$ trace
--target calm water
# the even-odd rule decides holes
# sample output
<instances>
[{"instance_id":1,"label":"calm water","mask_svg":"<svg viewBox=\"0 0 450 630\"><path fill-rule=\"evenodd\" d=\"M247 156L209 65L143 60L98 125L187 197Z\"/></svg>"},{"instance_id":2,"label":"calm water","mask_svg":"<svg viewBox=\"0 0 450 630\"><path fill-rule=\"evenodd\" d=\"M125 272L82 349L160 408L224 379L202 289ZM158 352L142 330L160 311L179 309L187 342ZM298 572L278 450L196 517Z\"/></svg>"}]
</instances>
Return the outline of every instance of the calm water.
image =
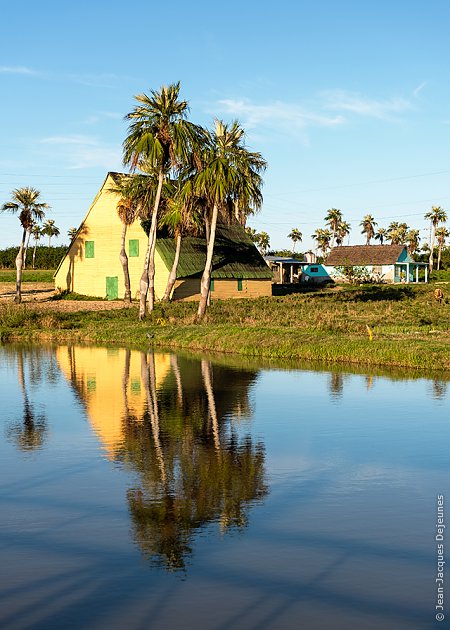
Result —
<instances>
[{"instance_id":1,"label":"calm water","mask_svg":"<svg viewBox=\"0 0 450 630\"><path fill-rule=\"evenodd\" d=\"M450 506L450 385L446 382L407 377L304 370L261 369L251 365L236 367L167 354L84 347L32 348L0 347L1 432L0 447L0 628L143 628L404 629L446 627L450 616L436 623L436 496L445 494Z\"/></svg>"}]
</instances>

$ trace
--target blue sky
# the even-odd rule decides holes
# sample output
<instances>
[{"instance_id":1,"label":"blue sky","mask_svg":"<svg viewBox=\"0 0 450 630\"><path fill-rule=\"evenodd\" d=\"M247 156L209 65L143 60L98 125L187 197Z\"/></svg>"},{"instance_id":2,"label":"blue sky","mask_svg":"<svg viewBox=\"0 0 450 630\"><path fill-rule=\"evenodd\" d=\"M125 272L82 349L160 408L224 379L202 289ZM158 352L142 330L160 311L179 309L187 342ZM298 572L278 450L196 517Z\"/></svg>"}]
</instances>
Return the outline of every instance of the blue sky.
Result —
<instances>
[{"instance_id":1,"label":"blue sky","mask_svg":"<svg viewBox=\"0 0 450 630\"><path fill-rule=\"evenodd\" d=\"M2 8L2 43L0 57L0 107L2 126L0 141L0 203L7 201L13 188L28 185L37 188L52 208L48 215L61 229L60 243L68 242L67 229L78 227L108 170L121 170L121 146L127 127L122 117L133 108L133 95L179 80L194 121L208 126L216 115L225 120L238 119L247 131L247 144L254 150L260 150L268 162L264 188L264 208L249 224L270 234L272 248L291 247L287 234L296 226L304 234L303 251L312 245L310 235L320 226L329 207L340 208L352 227L351 244L363 243L359 223L365 213L372 213L382 227L397 219L421 230L422 243L428 239L428 227L422 216L435 204L450 211L450 77L448 66L450 55L450 4L445 0L303 0L202 2L174 0L169 4L137 0L132 4L85 0L67 5L46 0L36 3L29 0L18 5L11 3ZM18 219L4 214L0 216L0 247L18 244L21 235Z\"/></svg>"}]
</instances>

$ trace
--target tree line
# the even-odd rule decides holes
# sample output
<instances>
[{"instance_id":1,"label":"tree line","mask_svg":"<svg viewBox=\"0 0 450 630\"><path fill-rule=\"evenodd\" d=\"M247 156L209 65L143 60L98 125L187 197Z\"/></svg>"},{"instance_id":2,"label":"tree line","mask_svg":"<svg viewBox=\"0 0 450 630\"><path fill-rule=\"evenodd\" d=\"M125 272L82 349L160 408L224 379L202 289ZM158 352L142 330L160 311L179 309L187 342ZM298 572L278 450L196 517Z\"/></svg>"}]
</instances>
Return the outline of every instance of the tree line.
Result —
<instances>
[{"instance_id":1,"label":"tree line","mask_svg":"<svg viewBox=\"0 0 450 630\"><path fill-rule=\"evenodd\" d=\"M394 221L386 228L380 227L371 214L365 215L360 223L361 233L366 237L366 245L370 245L373 239L381 245L388 243L406 245L410 255L420 252L428 256L429 266L429 271L433 271L434 261L434 256L437 255L437 269L440 269L442 254L450 233L444 224L447 222L447 213L439 206L433 206L430 211L425 214L424 218L430 222L430 243L424 243L420 249L420 231L409 227L406 223ZM326 227L316 229L311 237L315 242L317 251L325 258L332 247L343 245L351 230L350 223L344 220L342 211L332 207L327 213L324 220ZM293 228L288 236L293 242L293 252L295 252L296 243L302 241L303 235L298 228Z\"/></svg>"}]
</instances>

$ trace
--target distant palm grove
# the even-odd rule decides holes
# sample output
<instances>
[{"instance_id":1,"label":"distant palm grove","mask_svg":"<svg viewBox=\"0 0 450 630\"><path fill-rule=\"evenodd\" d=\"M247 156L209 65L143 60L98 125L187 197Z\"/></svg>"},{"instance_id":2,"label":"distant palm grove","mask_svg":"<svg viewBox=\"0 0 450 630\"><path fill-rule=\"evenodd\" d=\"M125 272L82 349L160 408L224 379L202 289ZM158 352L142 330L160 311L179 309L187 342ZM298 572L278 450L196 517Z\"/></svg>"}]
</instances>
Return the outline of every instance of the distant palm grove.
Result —
<instances>
[{"instance_id":1,"label":"distant palm grove","mask_svg":"<svg viewBox=\"0 0 450 630\"><path fill-rule=\"evenodd\" d=\"M188 119L188 103L180 98L180 84L176 83L135 97L135 105L125 118L130 123L123 144L123 163L134 177L124 176L114 191L119 197L117 212L123 226L121 242L117 244L117 251L123 268L125 299L131 301L130 282L125 242L127 227L137 220L141 222L148 236L145 260L140 280L139 319L154 309L155 251L158 233L170 234L176 241L176 254L163 300L169 300L176 278L182 238L189 235L204 235L207 245L206 260L202 276L197 322L203 318L208 304L217 223L234 223L245 226L249 216L262 207L262 177L267 164L259 152L252 152L246 147L244 130L237 121L227 123L216 119L212 129L203 128ZM48 204L41 200L39 191L26 187L12 191L11 199L2 205L1 212L12 212L18 215L22 230L21 246L0 252L0 267L11 267L14 259L16 270L16 302L20 302L22 272L25 267L55 267L57 260L66 252L51 247L51 239L61 234L53 219L44 220ZM430 239L420 247L419 230L410 228L406 223L392 222L386 227L379 226L371 214L364 215L359 226L367 244L405 244L410 254L427 258L430 271L450 262L450 254L446 245L450 232L446 229L447 214L441 207L435 206L424 216L430 223ZM332 247L349 244L351 227L340 209L330 208L324 218L324 226L317 228L311 236L315 244L316 253L324 258ZM247 227L246 232L264 255L269 252L270 234ZM296 257L296 249L304 234L295 226L287 236L292 242L292 251L282 251ZM74 227L68 231L69 239L75 239L78 229ZM37 244L43 236L48 239L46 247ZM32 247L31 261L28 249ZM49 254L55 251L55 259Z\"/></svg>"}]
</instances>

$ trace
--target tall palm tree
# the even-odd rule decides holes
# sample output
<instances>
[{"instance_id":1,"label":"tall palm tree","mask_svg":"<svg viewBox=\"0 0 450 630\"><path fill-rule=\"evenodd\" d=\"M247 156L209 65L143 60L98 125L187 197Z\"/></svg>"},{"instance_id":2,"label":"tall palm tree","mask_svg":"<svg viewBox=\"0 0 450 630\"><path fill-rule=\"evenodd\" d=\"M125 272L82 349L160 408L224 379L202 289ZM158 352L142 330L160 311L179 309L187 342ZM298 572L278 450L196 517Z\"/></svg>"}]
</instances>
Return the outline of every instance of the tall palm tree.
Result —
<instances>
[{"instance_id":1,"label":"tall palm tree","mask_svg":"<svg viewBox=\"0 0 450 630\"><path fill-rule=\"evenodd\" d=\"M340 246L344 243L345 237L349 235L351 230L351 226L349 222L345 221L341 221L338 226L336 236L336 244Z\"/></svg>"},{"instance_id":2,"label":"tall palm tree","mask_svg":"<svg viewBox=\"0 0 450 630\"><path fill-rule=\"evenodd\" d=\"M35 261L37 244L40 239L42 235L42 231L40 227L37 223L34 223L34 224L31 230L34 239L34 243L32 259L32 267L34 270L35 266Z\"/></svg>"},{"instance_id":3,"label":"tall palm tree","mask_svg":"<svg viewBox=\"0 0 450 630\"><path fill-rule=\"evenodd\" d=\"M262 206L262 180L261 173L266 169L266 163L259 152L249 152L244 145L244 131L236 121L228 125L216 119L214 130L207 132L205 147L202 157L202 165L194 179L194 191L200 196L206 199L210 217L209 226L209 238L205 266L201 281L201 295L197 315L197 321L201 320L205 313L209 294L216 229L219 213L226 216L230 215L230 206L235 200L244 199L248 207L257 210Z\"/></svg>"},{"instance_id":4,"label":"tall palm tree","mask_svg":"<svg viewBox=\"0 0 450 630\"><path fill-rule=\"evenodd\" d=\"M126 253L126 236L128 227L133 224L137 216L137 204L135 192L135 188L132 181L129 176L122 176L116 183L116 185L110 188L108 192L120 196L116 208L118 216L122 224L122 228L119 255L119 259L121 263L123 271L125 292L124 293L124 301L132 302L131 291L131 287L128 262L128 257Z\"/></svg>"},{"instance_id":5,"label":"tall palm tree","mask_svg":"<svg viewBox=\"0 0 450 630\"><path fill-rule=\"evenodd\" d=\"M377 231L374 236L375 240L379 240L381 245L383 245L385 240L388 239L388 231L386 228L380 227Z\"/></svg>"},{"instance_id":6,"label":"tall palm tree","mask_svg":"<svg viewBox=\"0 0 450 630\"><path fill-rule=\"evenodd\" d=\"M161 87L159 91L151 91L150 96L143 93L134 97L138 103L125 118L130 121L128 134L123 144L123 160L134 172L145 160L147 172L153 172L157 178L157 185L151 215L151 222L143 271L140 281L140 296L139 319L145 318L148 297L148 307L150 311L154 309L154 296L155 254L158 210L164 181L170 174L174 175L178 169L190 159L197 143L201 141L202 133L200 128L187 120L188 106L187 102L179 99L180 82L167 86Z\"/></svg>"},{"instance_id":7,"label":"tall palm tree","mask_svg":"<svg viewBox=\"0 0 450 630\"><path fill-rule=\"evenodd\" d=\"M411 256L418 250L420 241L420 231L416 229L410 229L406 235L406 241L408 249L408 252Z\"/></svg>"},{"instance_id":8,"label":"tall palm tree","mask_svg":"<svg viewBox=\"0 0 450 630\"><path fill-rule=\"evenodd\" d=\"M51 219L48 219L44 224L41 231L43 235L49 236L48 237L48 245L50 248L51 242L51 238L54 236L59 236L60 232L59 228L55 225L55 221Z\"/></svg>"},{"instance_id":9,"label":"tall palm tree","mask_svg":"<svg viewBox=\"0 0 450 630\"><path fill-rule=\"evenodd\" d=\"M2 212L10 212L19 214L19 220L23 230L22 239L16 259L16 287L15 302L20 303L22 299L21 291L22 277L22 272L24 264L25 245L27 233L30 233L33 226L33 221L42 221L45 215L45 210L49 208L48 203L39 202L40 192L31 187L26 187L13 190L12 195L12 200L3 204L0 210Z\"/></svg>"},{"instance_id":10,"label":"tall palm tree","mask_svg":"<svg viewBox=\"0 0 450 630\"><path fill-rule=\"evenodd\" d=\"M374 219L374 217L370 214L368 214L363 217L362 223L361 221L360 226L363 228L361 233L366 235L366 245L370 245L370 241L375 235L375 228L377 224Z\"/></svg>"},{"instance_id":11,"label":"tall palm tree","mask_svg":"<svg viewBox=\"0 0 450 630\"><path fill-rule=\"evenodd\" d=\"M435 244L436 232L439 223L445 223L447 220L447 213L439 206L433 206L431 210L425 214L424 218L430 221L430 244L429 267L429 271L431 274L433 267L433 256Z\"/></svg>"},{"instance_id":12,"label":"tall palm tree","mask_svg":"<svg viewBox=\"0 0 450 630\"><path fill-rule=\"evenodd\" d=\"M442 250L445 244L446 239L450 236L450 231L444 226L436 228L435 234L438 245L438 249L437 270L441 269L440 268L440 264L441 260Z\"/></svg>"},{"instance_id":13,"label":"tall palm tree","mask_svg":"<svg viewBox=\"0 0 450 630\"><path fill-rule=\"evenodd\" d=\"M196 235L200 233L201 229L204 210L201 199L194 194L193 189L193 181L191 177L184 178L186 179L181 178L173 188L172 195L167 201L165 210L159 222L159 227L167 229L170 235L174 237L175 241L175 252L174 259L165 290L162 301L170 301L172 293L177 277L177 272L181 249L182 239L185 234Z\"/></svg>"},{"instance_id":14,"label":"tall palm tree","mask_svg":"<svg viewBox=\"0 0 450 630\"><path fill-rule=\"evenodd\" d=\"M318 228L311 237L316 241L316 246L317 250L321 250L323 257L325 257L329 248L330 248L330 243L332 238L332 234L330 230L326 229Z\"/></svg>"},{"instance_id":15,"label":"tall palm tree","mask_svg":"<svg viewBox=\"0 0 450 630\"><path fill-rule=\"evenodd\" d=\"M297 242L301 242L303 237L302 232L296 228L293 228L288 236L293 242L293 253L295 253L295 247Z\"/></svg>"},{"instance_id":16,"label":"tall palm tree","mask_svg":"<svg viewBox=\"0 0 450 630\"><path fill-rule=\"evenodd\" d=\"M392 244L404 244L406 241L406 235L409 228L406 223L391 222L388 228L388 232L387 236L391 243Z\"/></svg>"},{"instance_id":17,"label":"tall palm tree","mask_svg":"<svg viewBox=\"0 0 450 630\"><path fill-rule=\"evenodd\" d=\"M330 208L327 212L325 219L326 224L329 226L331 233L331 247L333 247L338 230L339 226L343 219L341 210L334 208Z\"/></svg>"}]
</instances>

